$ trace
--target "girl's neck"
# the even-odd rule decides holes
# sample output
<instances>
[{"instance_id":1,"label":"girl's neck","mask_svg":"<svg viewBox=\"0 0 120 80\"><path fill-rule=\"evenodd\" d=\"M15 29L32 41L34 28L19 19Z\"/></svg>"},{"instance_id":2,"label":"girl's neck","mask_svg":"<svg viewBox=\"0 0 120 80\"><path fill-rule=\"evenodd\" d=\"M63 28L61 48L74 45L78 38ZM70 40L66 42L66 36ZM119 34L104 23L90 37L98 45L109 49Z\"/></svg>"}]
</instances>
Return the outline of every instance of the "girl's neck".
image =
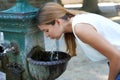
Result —
<instances>
[{"instance_id":1,"label":"girl's neck","mask_svg":"<svg viewBox=\"0 0 120 80\"><path fill-rule=\"evenodd\" d=\"M65 31L63 32L67 33L71 33L72 31L72 21L70 20L67 22L66 23L64 29Z\"/></svg>"}]
</instances>

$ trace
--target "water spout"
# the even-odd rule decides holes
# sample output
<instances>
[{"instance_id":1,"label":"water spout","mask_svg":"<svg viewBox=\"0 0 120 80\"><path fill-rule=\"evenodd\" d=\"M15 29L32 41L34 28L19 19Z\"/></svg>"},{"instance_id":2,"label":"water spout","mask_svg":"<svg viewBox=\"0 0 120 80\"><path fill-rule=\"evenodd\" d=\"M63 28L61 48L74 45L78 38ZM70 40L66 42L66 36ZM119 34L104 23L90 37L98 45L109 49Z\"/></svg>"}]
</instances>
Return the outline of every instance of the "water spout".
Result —
<instances>
[{"instance_id":1,"label":"water spout","mask_svg":"<svg viewBox=\"0 0 120 80\"><path fill-rule=\"evenodd\" d=\"M3 54L5 50L8 46L9 43L0 43L0 54Z\"/></svg>"},{"instance_id":2,"label":"water spout","mask_svg":"<svg viewBox=\"0 0 120 80\"><path fill-rule=\"evenodd\" d=\"M19 52L18 45L14 42L10 42L12 43L0 43L0 55L4 56L6 54L10 52L12 52L14 54L18 54Z\"/></svg>"},{"instance_id":3,"label":"water spout","mask_svg":"<svg viewBox=\"0 0 120 80\"><path fill-rule=\"evenodd\" d=\"M15 47L10 47L12 48L6 48L3 52L3 54L6 54L7 53L15 50Z\"/></svg>"}]
</instances>

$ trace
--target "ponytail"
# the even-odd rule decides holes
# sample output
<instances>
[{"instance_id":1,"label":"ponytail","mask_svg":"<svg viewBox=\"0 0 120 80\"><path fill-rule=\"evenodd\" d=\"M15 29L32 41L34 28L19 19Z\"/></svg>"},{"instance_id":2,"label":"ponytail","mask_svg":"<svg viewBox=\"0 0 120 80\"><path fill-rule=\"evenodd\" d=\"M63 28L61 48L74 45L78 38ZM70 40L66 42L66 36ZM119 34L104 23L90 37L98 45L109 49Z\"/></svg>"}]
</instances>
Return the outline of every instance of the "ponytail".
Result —
<instances>
[{"instance_id":1,"label":"ponytail","mask_svg":"<svg viewBox=\"0 0 120 80\"><path fill-rule=\"evenodd\" d=\"M75 37L73 33L66 33L64 34L64 38L66 45L66 51L68 51L68 53L72 56L76 56L76 46Z\"/></svg>"}]
</instances>

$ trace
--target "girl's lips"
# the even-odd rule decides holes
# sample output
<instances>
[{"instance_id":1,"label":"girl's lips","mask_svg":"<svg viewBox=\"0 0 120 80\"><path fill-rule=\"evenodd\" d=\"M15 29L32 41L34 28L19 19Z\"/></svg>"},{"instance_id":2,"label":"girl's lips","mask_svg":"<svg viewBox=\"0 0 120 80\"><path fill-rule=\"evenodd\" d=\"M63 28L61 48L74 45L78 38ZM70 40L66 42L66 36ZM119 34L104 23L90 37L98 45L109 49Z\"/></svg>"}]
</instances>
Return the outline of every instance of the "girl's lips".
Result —
<instances>
[{"instance_id":1,"label":"girl's lips","mask_svg":"<svg viewBox=\"0 0 120 80\"><path fill-rule=\"evenodd\" d=\"M50 37L50 39L58 39L60 38Z\"/></svg>"},{"instance_id":2,"label":"girl's lips","mask_svg":"<svg viewBox=\"0 0 120 80\"><path fill-rule=\"evenodd\" d=\"M53 37L49 36L50 39L56 39L57 40L61 38L59 37Z\"/></svg>"},{"instance_id":3,"label":"girl's lips","mask_svg":"<svg viewBox=\"0 0 120 80\"><path fill-rule=\"evenodd\" d=\"M50 39L54 39L54 38L49 36Z\"/></svg>"},{"instance_id":4,"label":"girl's lips","mask_svg":"<svg viewBox=\"0 0 120 80\"><path fill-rule=\"evenodd\" d=\"M56 39L52 37L51 37L51 39Z\"/></svg>"}]
</instances>

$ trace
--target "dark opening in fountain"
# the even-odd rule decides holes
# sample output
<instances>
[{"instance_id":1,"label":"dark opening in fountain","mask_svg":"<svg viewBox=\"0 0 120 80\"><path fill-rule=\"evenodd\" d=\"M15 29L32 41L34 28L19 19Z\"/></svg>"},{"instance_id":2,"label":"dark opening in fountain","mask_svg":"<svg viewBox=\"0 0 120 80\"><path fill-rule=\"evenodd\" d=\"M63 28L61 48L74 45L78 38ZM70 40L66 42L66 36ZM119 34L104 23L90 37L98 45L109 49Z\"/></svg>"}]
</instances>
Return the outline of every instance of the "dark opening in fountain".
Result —
<instances>
[{"instance_id":1,"label":"dark opening in fountain","mask_svg":"<svg viewBox=\"0 0 120 80\"><path fill-rule=\"evenodd\" d=\"M53 52L49 51L41 51L40 47L36 46L38 47L34 47L30 52L27 57L29 71L33 79L34 78L36 80L55 80L57 78L66 70L67 64L71 57L67 53L59 51L51 51ZM57 56L58 58L56 59ZM58 53L58 56L57 55Z\"/></svg>"},{"instance_id":2,"label":"dark opening in fountain","mask_svg":"<svg viewBox=\"0 0 120 80\"><path fill-rule=\"evenodd\" d=\"M2 54L4 51L3 45L2 47L0 44L0 61L3 57L3 54Z\"/></svg>"},{"instance_id":3,"label":"dark opening in fountain","mask_svg":"<svg viewBox=\"0 0 120 80\"><path fill-rule=\"evenodd\" d=\"M4 50L4 49L1 45L0 47L0 52L1 54Z\"/></svg>"}]
</instances>

